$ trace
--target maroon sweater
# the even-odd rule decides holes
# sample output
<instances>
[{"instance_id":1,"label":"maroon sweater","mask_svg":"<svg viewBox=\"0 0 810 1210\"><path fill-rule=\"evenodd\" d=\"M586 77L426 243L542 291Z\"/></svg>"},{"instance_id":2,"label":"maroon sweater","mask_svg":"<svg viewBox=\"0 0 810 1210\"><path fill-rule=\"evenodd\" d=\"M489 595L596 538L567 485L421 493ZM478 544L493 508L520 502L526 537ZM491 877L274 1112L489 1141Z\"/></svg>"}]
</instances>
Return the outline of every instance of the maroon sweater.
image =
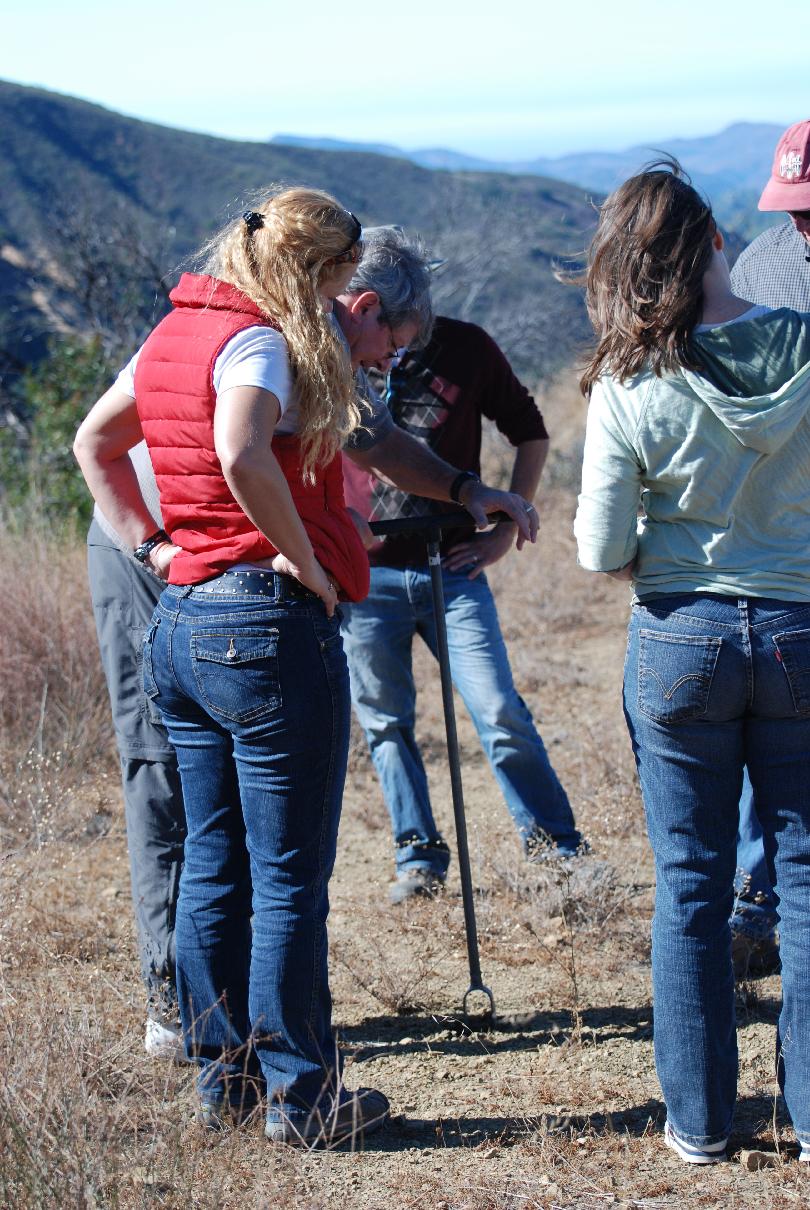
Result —
<instances>
[{"instance_id":1,"label":"maroon sweater","mask_svg":"<svg viewBox=\"0 0 810 1210\"><path fill-rule=\"evenodd\" d=\"M476 325L441 316L436 321L432 338L427 348L409 354L389 374L387 400L396 424L427 445L439 456L459 469L480 472L482 416L492 420L512 445L548 437L543 419L531 395L515 376L505 356L489 335ZM448 504L408 494L361 473L349 465L346 471L348 502L372 520L401 518L448 511ZM369 554L372 565L400 567L426 564L425 540L417 536L405 535L388 538ZM441 552L475 531L471 527L445 533Z\"/></svg>"}]
</instances>

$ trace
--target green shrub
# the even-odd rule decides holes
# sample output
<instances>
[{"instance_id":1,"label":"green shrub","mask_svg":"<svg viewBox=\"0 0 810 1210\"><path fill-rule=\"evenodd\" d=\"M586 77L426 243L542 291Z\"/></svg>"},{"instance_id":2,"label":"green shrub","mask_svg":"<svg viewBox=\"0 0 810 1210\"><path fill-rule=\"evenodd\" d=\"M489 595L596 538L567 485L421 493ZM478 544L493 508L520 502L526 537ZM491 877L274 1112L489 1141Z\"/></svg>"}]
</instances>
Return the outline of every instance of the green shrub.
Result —
<instances>
[{"instance_id":1,"label":"green shrub","mask_svg":"<svg viewBox=\"0 0 810 1210\"><path fill-rule=\"evenodd\" d=\"M53 341L48 358L24 374L16 386L15 411L19 419L15 425L0 427L0 481L7 506L32 511L49 520L79 524L86 523L92 512L92 501L72 453L73 438L82 419L95 399L107 389L114 375L114 369L100 339L94 338L83 342L77 339Z\"/></svg>"}]
</instances>

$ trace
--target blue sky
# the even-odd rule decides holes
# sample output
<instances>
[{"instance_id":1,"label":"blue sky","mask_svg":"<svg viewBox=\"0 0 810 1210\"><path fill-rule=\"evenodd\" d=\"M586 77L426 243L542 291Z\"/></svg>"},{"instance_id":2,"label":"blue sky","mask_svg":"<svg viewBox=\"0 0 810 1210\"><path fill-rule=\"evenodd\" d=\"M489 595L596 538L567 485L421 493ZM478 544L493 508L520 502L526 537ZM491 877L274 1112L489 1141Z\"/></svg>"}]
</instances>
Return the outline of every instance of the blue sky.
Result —
<instances>
[{"instance_id":1,"label":"blue sky","mask_svg":"<svg viewBox=\"0 0 810 1210\"><path fill-rule=\"evenodd\" d=\"M805 0L783 0L771 11L750 0L682 0L677 5L656 0L567 0L410 1L404 5L328 0L171 3L146 0L124 6L90 0L3 0L0 77L75 95L158 123L240 139L263 140L279 132L393 143L407 148L444 146L497 159L549 155L714 132L737 119L786 124L808 116L810 97L806 65L810 56L810 4Z\"/></svg>"}]
</instances>

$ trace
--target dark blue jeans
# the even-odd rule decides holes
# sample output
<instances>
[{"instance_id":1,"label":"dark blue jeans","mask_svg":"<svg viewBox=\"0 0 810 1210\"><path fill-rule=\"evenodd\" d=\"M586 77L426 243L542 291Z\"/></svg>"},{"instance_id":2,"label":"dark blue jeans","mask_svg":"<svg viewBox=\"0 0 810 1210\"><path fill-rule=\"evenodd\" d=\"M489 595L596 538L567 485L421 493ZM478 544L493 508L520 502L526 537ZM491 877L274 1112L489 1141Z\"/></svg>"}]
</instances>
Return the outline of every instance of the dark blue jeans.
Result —
<instances>
[{"instance_id":1,"label":"dark blue jeans","mask_svg":"<svg viewBox=\"0 0 810 1210\"><path fill-rule=\"evenodd\" d=\"M656 1065L672 1127L696 1147L720 1141L729 1135L736 1092L737 1062L729 918L734 896L738 810L744 767L748 768L775 883L781 928L783 1004L779 1022L780 1081L797 1136L810 1143L810 717L810 605L761 599L740 600L695 594L669 597L633 607L625 672L624 700L656 863L656 895L652 954Z\"/></svg>"},{"instance_id":2,"label":"dark blue jeans","mask_svg":"<svg viewBox=\"0 0 810 1210\"><path fill-rule=\"evenodd\" d=\"M427 568L372 567L370 593L364 601L346 608L343 635L350 667L353 704L367 739L392 821L397 870L424 866L444 875L448 867L450 851L440 841L429 798L427 777L414 734L416 693L412 667L412 643L417 634L437 654L430 575ZM492 594L483 575L471 580L465 574L443 570L443 576L449 656L453 681L463 698L523 843L528 847L538 839L552 843L559 853L575 853L582 842L568 798L550 762L529 710L515 688Z\"/></svg>"},{"instance_id":3,"label":"dark blue jeans","mask_svg":"<svg viewBox=\"0 0 810 1210\"><path fill-rule=\"evenodd\" d=\"M188 828L176 923L177 983L187 1052L200 1065L199 1090L209 1100L242 1101L250 1085L243 1077L263 1076L269 1097L289 1113L309 1109L334 1090L338 1066L331 1028L331 1003L327 973L327 887L333 866L347 755L350 713L348 676L337 616L329 620L318 598L291 595L291 580L268 573L230 573L201 587L164 589L144 644L144 687L159 708L178 757Z\"/></svg>"}]
</instances>

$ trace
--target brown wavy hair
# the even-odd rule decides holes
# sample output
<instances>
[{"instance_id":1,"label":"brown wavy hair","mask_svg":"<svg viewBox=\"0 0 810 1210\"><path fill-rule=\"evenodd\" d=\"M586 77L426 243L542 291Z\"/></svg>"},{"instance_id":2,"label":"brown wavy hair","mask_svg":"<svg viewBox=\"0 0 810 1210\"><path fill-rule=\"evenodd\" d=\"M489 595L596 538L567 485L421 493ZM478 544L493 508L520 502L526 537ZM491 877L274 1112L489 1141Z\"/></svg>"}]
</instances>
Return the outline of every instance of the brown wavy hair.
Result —
<instances>
[{"instance_id":1,"label":"brown wavy hair","mask_svg":"<svg viewBox=\"0 0 810 1210\"><path fill-rule=\"evenodd\" d=\"M241 289L261 311L278 322L287 344L299 411L304 477L312 481L316 468L329 461L362 419L348 353L320 299L319 290L354 246L360 231L356 219L328 193L303 187L284 188L276 186L264 191L252 202L252 211L229 224L201 250L202 270Z\"/></svg>"},{"instance_id":2,"label":"brown wavy hair","mask_svg":"<svg viewBox=\"0 0 810 1210\"><path fill-rule=\"evenodd\" d=\"M584 395L589 396L596 380L606 372L623 382L645 368L660 376L679 367L699 368L690 347L692 330L699 320L702 298L702 279L710 264L716 225L709 204L695 191L677 160L669 158L651 164L620 186L601 206L598 226L589 250L585 279L587 308L598 342L579 381Z\"/></svg>"}]
</instances>

